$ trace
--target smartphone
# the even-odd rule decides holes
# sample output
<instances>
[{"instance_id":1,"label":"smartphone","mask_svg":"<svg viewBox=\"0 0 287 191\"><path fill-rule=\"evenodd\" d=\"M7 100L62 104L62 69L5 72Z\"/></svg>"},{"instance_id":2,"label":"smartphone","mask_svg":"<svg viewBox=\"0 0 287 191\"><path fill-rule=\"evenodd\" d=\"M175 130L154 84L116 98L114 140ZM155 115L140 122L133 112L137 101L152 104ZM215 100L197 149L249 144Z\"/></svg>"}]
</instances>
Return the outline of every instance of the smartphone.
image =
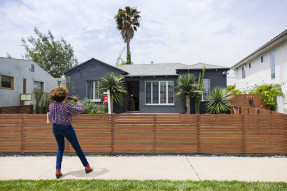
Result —
<instances>
[{"instance_id":1,"label":"smartphone","mask_svg":"<svg viewBox=\"0 0 287 191\"><path fill-rule=\"evenodd\" d=\"M67 100L73 100L72 97L73 96L69 96L68 95Z\"/></svg>"}]
</instances>

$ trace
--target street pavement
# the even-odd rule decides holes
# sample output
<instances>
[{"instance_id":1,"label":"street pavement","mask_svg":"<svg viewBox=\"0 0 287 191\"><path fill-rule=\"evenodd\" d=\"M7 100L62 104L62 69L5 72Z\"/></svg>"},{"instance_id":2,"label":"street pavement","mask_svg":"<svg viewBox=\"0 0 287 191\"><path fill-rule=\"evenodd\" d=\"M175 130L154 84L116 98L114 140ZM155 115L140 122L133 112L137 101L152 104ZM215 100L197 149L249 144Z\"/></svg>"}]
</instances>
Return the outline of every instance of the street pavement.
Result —
<instances>
[{"instance_id":1,"label":"street pavement","mask_svg":"<svg viewBox=\"0 0 287 191\"><path fill-rule=\"evenodd\" d=\"M86 174L78 156L64 156L63 158L62 167L63 179L93 179L118 180L122 179L137 180L158 180L162 179L175 180L191 180L195 181L208 180L225 180L230 181L234 180L243 181L267 181L276 182L280 181L287 182L287 156L271 157L211 156L185 156L181 155L153 156L97 156L87 156L90 165L94 168L93 172ZM55 179L55 168L56 156L5 156L0 158L0 180L25 179L31 179L35 180L44 179Z\"/></svg>"}]
</instances>

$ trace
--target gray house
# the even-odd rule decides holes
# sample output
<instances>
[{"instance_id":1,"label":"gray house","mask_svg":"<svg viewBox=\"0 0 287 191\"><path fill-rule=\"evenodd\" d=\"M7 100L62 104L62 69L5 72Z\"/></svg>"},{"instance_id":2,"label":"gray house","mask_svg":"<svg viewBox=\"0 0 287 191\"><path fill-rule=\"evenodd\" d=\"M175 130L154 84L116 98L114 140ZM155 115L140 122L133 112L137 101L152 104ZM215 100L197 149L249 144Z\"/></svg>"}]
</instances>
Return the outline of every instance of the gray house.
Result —
<instances>
[{"instance_id":1,"label":"gray house","mask_svg":"<svg viewBox=\"0 0 287 191\"><path fill-rule=\"evenodd\" d=\"M39 89L44 92L49 92L53 87L57 86L57 80L53 77L47 72L31 60L16 59L12 58L8 58L0 57L0 107L15 106L19 106L21 103L20 98L21 100L21 94L25 94L24 98L21 105L31 105L33 100L32 96L32 92L34 88Z\"/></svg>"},{"instance_id":2,"label":"gray house","mask_svg":"<svg viewBox=\"0 0 287 191\"><path fill-rule=\"evenodd\" d=\"M115 110L119 113L128 112L153 113L185 113L186 111L185 100L175 96L176 90L176 82L179 74L191 73L198 77L205 65L206 66L204 81L204 94L202 99L202 103L205 103L205 99L210 90L217 86L226 87L226 77L227 71L231 68L200 63L192 65L187 65L178 63L158 64L142 64L124 65L119 67L115 67L100 61L93 58L65 72L65 75L70 77L71 81L76 93L79 98L87 98L94 102L103 102L103 98L97 91L99 84L99 80L108 73L114 72L125 76L126 87L128 92L125 96L125 101L123 106L115 106ZM201 113L205 113L204 104L201 104ZM192 106L191 109L191 113L194 113L194 107ZM191 102L193 106L194 102Z\"/></svg>"}]
</instances>

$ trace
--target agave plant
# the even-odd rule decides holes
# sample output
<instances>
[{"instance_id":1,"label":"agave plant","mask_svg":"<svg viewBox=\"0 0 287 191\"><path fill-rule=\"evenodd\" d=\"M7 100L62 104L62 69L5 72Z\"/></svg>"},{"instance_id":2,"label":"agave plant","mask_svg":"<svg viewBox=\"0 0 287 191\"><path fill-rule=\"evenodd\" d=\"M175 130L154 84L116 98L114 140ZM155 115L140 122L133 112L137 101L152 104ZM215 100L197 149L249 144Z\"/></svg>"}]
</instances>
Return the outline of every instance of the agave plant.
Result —
<instances>
[{"instance_id":1,"label":"agave plant","mask_svg":"<svg viewBox=\"0 0 287 191\"><path fill-rule=\"evenodd\" d=\"M207 97L208 102L207 103L207 111L212 114L228 113L229 112L231 107L231 102L230 104L231 97L228 93L227 89L222 87L215 87L212 91Z\"/></svg>"},{"instance_id":2,"label":"agave plant","mask_svg":"<svg viewBox=\"0 0 287 191\"><path fill-rule=\"evenodd\" d=\"M111 100L110 98L111 104L111 111L113 111L113 104L114 102L120 105L122 105L124 101L123 93L124 94L128 93L127 92L125 86L124 80L124 76L118 74L111 72L113 73L109 73L100 80L100 84L99 89L98 91L102 93L107 91L108 89L110 92Z\"/></svg>"},{"instance_id":3,"label":"agave plant","mask_svg":"<svg viewBox=\"0 0 287 191\"><path fill-rule=\"evenodd\" d=\"M182 97L186 99L186 109L187 109L186 113L189 114L190 114L190 97L195 97L198 93L198 86L196 78L193 74L187 73L189 74L180 75L178 78L177 83L177 87L176 85L177 91L176 96Z\"/></svg>"}]
</instances>

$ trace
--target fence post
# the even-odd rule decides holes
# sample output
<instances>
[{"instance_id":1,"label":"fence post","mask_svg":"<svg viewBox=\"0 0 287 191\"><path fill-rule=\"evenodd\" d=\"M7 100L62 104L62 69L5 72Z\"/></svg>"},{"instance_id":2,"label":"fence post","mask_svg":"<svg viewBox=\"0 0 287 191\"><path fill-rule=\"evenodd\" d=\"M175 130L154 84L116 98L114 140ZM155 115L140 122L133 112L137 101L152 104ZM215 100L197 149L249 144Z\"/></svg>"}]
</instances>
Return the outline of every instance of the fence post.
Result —
<instances>
[{"instance_id":1,"label":"fence post","mask_svg":"<svg viewBox=\"0 0 287 191\"><path fill-rule=\"evenodd\" d=\"M156 135L157 137L156 130L156 114L153 114L153 120L154 118L153 122L154 120L153 131L154 134L153 139L153 151L151 152L156 153Z\"/></svg>"},{"instance_id":2,"label":"fence post","mask_svg":"<svg viewBox=\"0 0 287 191\"><path fill-rule=\"evenodd\" d=\"M114 153L114 118L113 114L107 114L110 115L111 127L111 153Z\"/></svg>"},{"instance_id":3,"label":"fence post","mask_svg":"<svg viewBox=\"0 0 287 191\"><path fill-rule=\"evenodd\" d=\"M23 115L25 114L20 114L21 118L20 116L21 120L21 128L20 126L21 130L21 145L20 152L23 153L24 153L24 134L23 136L24 132L24 129L23 131L24 126L23 122L24 124L24 116Z\"/></svg>"},{"instance_id":4,"label":"fence post","mask_svg":"<svg viewBox=\"0 0 287 191\"><path fill-rule=\"evenodd\" d=\"M241 128L242 134L241 132L242 136L242 153L246 153L246 141L245 136L246 136L244 123L244 119L245 115L240 115L241 121L240 119L241 124Z\"/></svg>"},{"instance_id":5,"label":"fence post","mask_svg":"<svg viewBox=\"0 0 287 191\"><path fill-rule=\"evenodd\" d=\"M201 149L200 134L200 116L201 115L197 114L196 129L197 131L196 135L197 133L197 153L201 153Z\"/></svg>"}]
</instances>

